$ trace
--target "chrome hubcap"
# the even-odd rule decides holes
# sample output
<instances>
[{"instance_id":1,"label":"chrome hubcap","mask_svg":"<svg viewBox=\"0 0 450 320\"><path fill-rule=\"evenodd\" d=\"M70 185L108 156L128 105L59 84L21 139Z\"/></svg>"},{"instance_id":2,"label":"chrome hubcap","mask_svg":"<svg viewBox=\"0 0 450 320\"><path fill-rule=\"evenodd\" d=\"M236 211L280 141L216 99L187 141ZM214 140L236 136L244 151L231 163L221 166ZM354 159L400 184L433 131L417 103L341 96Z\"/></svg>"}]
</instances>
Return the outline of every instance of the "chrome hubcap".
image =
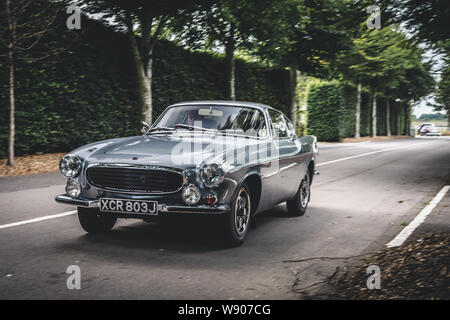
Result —
<instances>
[{"instance_id":1,"label":"chrome hubcap","mask_svg":"<svg viewBox=\"0 0 450 320\"><path fill-rule=\"evenodd\" d=\"M238 235L244 234L247 228L249 222L251 205L250 197L248 193L245 188L240 189L240 190L236 200L235 209L235 229Z\"/></svg>"},{"instance_id":2,"label":"chrome hubcap","mask_svg":"<svg viewBox=\"0 0 450 320\"><path fill-rule=\"evenodd\" d=\"M300 203L303 208L304 208L307 206L309 199L310 190L309 185L309 176L308 173L302 181L300 188Z\"/></svg>"}]
</instances>

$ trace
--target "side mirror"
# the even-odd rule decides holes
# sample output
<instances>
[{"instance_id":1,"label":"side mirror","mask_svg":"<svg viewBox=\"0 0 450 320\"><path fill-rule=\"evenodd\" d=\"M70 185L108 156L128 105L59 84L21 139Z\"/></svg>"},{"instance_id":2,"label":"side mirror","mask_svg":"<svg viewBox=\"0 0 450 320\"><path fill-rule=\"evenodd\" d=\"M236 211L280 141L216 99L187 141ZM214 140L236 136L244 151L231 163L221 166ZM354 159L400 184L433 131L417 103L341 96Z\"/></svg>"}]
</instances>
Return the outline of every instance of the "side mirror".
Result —
<instances>
[{"instance_id":1,"label":"side mirror","mask_svg":"<svg viewBox=\"0 0 450 320\"><path fill-rule=\"evenodd\" d=\"M141 129L141 133L146 134L150 128L150 125L144 121L141 121L141 125L142 125Z\"/></svg>"}]
</instances>

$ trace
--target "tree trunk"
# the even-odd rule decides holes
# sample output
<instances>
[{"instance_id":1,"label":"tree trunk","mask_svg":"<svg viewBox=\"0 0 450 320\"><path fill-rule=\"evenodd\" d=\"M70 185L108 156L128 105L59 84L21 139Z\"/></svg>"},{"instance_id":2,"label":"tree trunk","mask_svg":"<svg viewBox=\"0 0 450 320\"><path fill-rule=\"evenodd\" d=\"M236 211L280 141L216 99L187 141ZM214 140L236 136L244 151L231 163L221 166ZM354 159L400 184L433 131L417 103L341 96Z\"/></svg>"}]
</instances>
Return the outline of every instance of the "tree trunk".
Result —
<instances>
[{"instance_id":1,"label":"tree trunk","mask_svg":"<svg viewBox=\"0 0 450 320\"><path fill-rule=\"evenodd\" d=\"M354 138L356 139L360 139L360 124L361 104L361 87L362 87L361 83L358 83L357 86L356 109L355 107L355 133Z\"/></svg>"},{"instance_id":2,"label":"tree trunk","mask_svg":"<svg viewBox=\"0 0 450 320\"><path fill-rule=\"evenodd\" d=\"M8 54L10 70L9 75L9 89L10 111L10 126L9 131L8 154L8 159L7 164L13 167L15 160L14 150L15 128L15 107L14 72L14 60L13 53L10 51Z\"/></svg>"},{"instance_id":3,"label":"tree trunk","mask_svg":"<svg viewBox=\"0 0 450 320\"><path fill-rule=\"evenodd\" d=\"M146 89L144 93L142 106L141 113L141 118L150 125L151 125L153 121L152 112L153 107L152 102L152 84L153 76L152 72L153 64L153 59L154 58L150 57L146 68L145 79Z\"/></svg>"},{"instance_id":4,"label":"tree trunk","mask_svg":"<svg viewBox=\"0 0 450 320\"><path fill-rule=\"evenodd\" d=\"M372 113L372 136L374 139L377 135L377 114L376 95L376 89L374 89L373 94Z\"/></svg>"},{"instance_id":5,"label":"tree trunk","mask_svg":"<svg viewBox=\"0 0 450 320\"><path fill-rule=\"evenodd\" d=\"M235 86L235 63L234 46L230 45L226 47L226 54L227 76L227 91L228 99L232 101L236 101Z\"/></svg>"},{"instance_id":6,"label":"tree trunk","mask_svg":"<svg viewBox=\"0 0 450 320\"><path fill-rule=\"evenodd\" d=\"M140 101L141 107L141 115L140 117L141 121L144 121L151 125L152 123L152 68L152 58L150 58L146 68L145 67L142 61L136 39L133 33L133 30L129 30L128 33L133 56L135 66L137 75L137 80L138 84Z\"/></svg>"},{"instance_id":7,"label":"tree trunk","mask_svg":"<svg viewBox=\"0 0 450 320\"><path fill-rule=\"evenodd\" d=\"M290 117L296 133L297 130L297 124L298 102L297 80L297 76L298 64L292 62L289 67L289 76L290 98Z\"/></svg>"},{"instance_id":8,"label":"tree trunk","mask_svg":"<svg viewBox=\"0 0 450 320\"><path fill-rule=\"evenodd\" d=\"M400 109L397 114L396 120L397 124L397 135L401 135L401 123L400 118L401 110L402 109ZM399 107L401 108L401 106Z\"/></svg>"},{"instance_id":9,"label":"tree trunk","mask_svg":"<svg viewBox=\"0 0 450 320\"><path fill-rule=\"evenodd\" d=\"M386 97L386 128L387 136L391 136L392 134L391 135L390 118L390 98L388 97Z\"/></svg>"},{"instance_id":10,"label":"tree trunk","mask_svg":"<svg viewBox=\"0 0 450 320\"><path fill-rule=\"evenodd\" d=\"M16 36L15 25L10 7L10 2L11 1L7 0L5 4L6 8L6 14L8 22L8 31L10 32L8 46L9 73L9 89L10 111L10 123L8 145L8 158L7 165L13 166L15 161L14 149L15 127L15 99L14 76L14 47L16 40Z\"/></svg>"},{"instance_id":11,"label":"tree trunk","mask_svg":"<svg viewBox=\"0 0 450 320\"><path fill-rule=\"evenodd\" d=\"M448 117L447 131L450 131L450 109L447 109L447 119Z\"/></svg>"}]
</instances>

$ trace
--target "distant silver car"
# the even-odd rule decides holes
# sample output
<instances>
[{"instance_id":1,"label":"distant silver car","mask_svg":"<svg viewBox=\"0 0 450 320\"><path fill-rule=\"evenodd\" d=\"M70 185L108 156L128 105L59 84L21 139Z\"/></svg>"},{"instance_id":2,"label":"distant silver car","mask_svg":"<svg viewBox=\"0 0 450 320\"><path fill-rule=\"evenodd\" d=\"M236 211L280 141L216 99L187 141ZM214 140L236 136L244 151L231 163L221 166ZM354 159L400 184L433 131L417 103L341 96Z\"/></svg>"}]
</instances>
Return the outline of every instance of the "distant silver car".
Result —
<instances>
[{"instance_id":1,"label":"distant silver car","mask_svg":"<svg viewBox=\"0 0 450 320\"><path fill-rule=\"evenodd\" d=\"M418 130L419 134L419 135L432 136L439 136L440 134L439 130L436 128L435 124L431 123L425 123L421 125Z\"/></svg>"},{"instance_id":2,"label":"distant silver car","mask_svg":"<svg viewBox=\"0 0 450 320\"><path fill-rule=\"evenodd\" d=\"M222 101L196 101L179 103L168 107L150 128L144 123L142 136L112 139L89 144L75 150L63 157L60 163L60 170L67 179L66 193L56 197L55 201L78 206L79 221L85 231L95 233L109 231L120 217L140 219L150 221L172 214L184 214L199 213L208 215L217 214L223 219L222 232L230 245L240 245L244 240L254 215L286 201L289 214L300 216L305 213L310 197L310 190L318 154L316 136L297 137L293 126L288 118L279 111L268 106L255 103Z\"/></svg>"}]
</instances>

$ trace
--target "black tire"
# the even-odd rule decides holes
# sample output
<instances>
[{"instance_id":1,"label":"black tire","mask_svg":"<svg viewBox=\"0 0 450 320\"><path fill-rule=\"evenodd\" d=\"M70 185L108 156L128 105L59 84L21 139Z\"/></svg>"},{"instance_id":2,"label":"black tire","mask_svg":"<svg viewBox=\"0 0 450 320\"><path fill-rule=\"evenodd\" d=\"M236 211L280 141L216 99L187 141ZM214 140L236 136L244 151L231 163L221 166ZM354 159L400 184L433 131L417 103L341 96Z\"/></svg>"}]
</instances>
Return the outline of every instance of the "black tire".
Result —
<instances>
[{"instance_id":1,"label":"black tire","mask_svg":"<svg viewBox=\"0 0 450 320\"><path fill-rule=\"evenodd\" d=\"M111 214L107 214L101 213L98 209L78 207L78 218L81 226L85 231L89 233L96 234L105 233L111 230L116 223L117 217Z\"/></svg>"},{"instance_id":2,"label":"black tire","mask_svg":"<svg viewBox=\"0 0 450 320\"><path fill-rule=\"evenodd\" d=\"M247 184L243 183L238 189L232 203L231 212L227 214L223 217L222 226L224 231L226 244L227 246L232 247L240 246L244 241L249 230L252 217L252 199L250 190Z\"/></svg>"},{"instance_id":3,"label":"black tire","mask_svg":"<svg viewBox=\"0 0 450 320\"><path fill-rule=\"evenodd\" d=\"M308 172L302 180L300 184L299 188L294 198L286 202L287 209L289 216L302 216L305 214L310 198L311 193L310 189L311 181L311 174Z\"/></svg>"}]
</instances>

